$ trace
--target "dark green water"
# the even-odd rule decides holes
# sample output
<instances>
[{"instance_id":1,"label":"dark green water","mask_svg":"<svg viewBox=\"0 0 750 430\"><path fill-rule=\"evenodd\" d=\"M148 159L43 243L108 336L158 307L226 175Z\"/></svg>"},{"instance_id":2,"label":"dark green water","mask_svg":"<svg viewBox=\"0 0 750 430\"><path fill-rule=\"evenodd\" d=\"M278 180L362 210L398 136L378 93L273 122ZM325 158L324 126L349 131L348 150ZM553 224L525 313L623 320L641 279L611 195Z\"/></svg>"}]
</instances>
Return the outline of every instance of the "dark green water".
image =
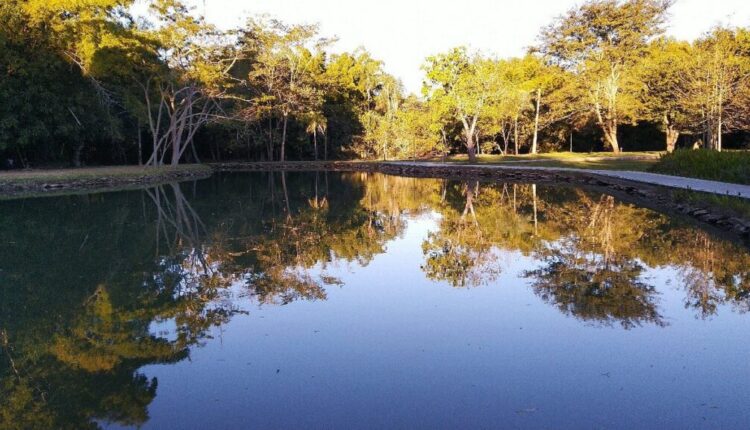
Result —
<instances>
[{"instance_id":1,"label":"dark green water","mask_svg":"<svg viewBox=\"0 0 750 430\"><path fill-rule=\"evenodd\" d=\"M139 191L4 201L0 210L0 429L11 428L523 428L750 428L750 254L747 249L677 220L603 195L574 188L399 178L377 175L320 173L224 174L201 182L176 184Z\"/></svg>"}]
</instances>

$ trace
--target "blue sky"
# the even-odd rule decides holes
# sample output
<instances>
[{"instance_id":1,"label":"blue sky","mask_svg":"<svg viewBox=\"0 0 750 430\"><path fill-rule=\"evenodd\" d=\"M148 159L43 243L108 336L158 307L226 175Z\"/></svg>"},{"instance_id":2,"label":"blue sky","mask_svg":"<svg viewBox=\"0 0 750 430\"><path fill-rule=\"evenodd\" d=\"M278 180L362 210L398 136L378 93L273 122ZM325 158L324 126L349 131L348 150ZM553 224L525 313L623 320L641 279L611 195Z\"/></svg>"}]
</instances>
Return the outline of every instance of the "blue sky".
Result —
<instances>
[{"instance_id":1,"label":"blue sky","mask_svg":"<svg viewBox=\"0 0 750 430\"><path fill-rule=\"evenodd\" d=\"M357 0L186 0L197 7L197 11L204 12L208 20L225 29L239 25L250 15L267 14L290 23L319 23L324 36L337 36L339 40L334 51L351 50L364 45L375 57L384 61L388 71L402 80L408 90L419 92L422 75L420 67L425 57L458 45L466 45L486 53L504 57L524 54L525 48L534 43L539 28L581 1L567 0L391 0L364 1ZM668 34L681 38L693 40L718 23L746 26L750 25L750 2L743 0L678 0L671 12L672 17Z\"/></svg>"}]
</instances>

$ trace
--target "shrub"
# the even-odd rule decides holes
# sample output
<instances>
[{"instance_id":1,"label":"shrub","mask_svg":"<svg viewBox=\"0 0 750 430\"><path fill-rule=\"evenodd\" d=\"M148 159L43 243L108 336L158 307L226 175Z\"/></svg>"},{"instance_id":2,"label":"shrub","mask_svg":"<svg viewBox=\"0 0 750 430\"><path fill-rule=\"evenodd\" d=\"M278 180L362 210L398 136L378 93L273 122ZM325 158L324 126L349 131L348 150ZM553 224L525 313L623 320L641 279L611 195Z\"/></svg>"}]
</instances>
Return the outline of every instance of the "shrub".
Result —
<instances>
[{"instance_id":1,"label":"shrub","mask_svg":"<svg viewBox=\"0 0 750 430\"><path fill-rule=\"evenodd\" d=\"M651 168L652 172L735 183L750 184L750 152L744 151L736 151L720 152L708 150L678 150L673 153L663 155L657 163Z\"/></svg>"}]
</instances>

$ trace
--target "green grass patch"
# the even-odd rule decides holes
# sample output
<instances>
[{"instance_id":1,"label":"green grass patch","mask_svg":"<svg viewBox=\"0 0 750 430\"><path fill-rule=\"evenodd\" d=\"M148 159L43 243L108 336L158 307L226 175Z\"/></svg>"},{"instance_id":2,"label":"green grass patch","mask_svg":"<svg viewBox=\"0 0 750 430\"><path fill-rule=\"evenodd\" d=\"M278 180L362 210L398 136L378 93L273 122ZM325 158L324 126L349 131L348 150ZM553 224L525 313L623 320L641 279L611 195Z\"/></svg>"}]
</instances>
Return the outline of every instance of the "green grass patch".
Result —
<instances>
[{"instance_id":1,"label":"green grass patch","mask_svg":"<svg viewBox=\"0 0 750 430\"><path fill-rule=\"evenodd\" d=\"M598 160L557 160L543 161L535 163L528 163L529 166L566 168L595 170L610 170L633 171L648 171L656 162L656 160L641 160L619 159L600 159Z\"/></svg>"},{"instance_id":2,"label":"green grass patch","mask_svg":"<svg viewBox=\"0 0 750 430\"><path fill-rule=\"evenodd\" d=\"M661 154L660 152L632 152L616 154L611 152L591 153L581 153L562 152L558 153L548 153L532 155L478 155L478 164L485 164L546 167L603 170L626 170L645 171L650 169L658 160ZM446 162L461 163L468 163L468 158L465 154L447 157Z\"/></svg>"},{"instance_id":3,"label":"green grass patch","mask_svg":"<svg viewBox=\"0 0 750 430\"><path fill-rule=\"evenodd\" d=\"M708 150L678 150L671 154L664 154L650 170L651 172L680 176L743 184L750 184L750 151L734 151L720 152Z\"/></svg>"}]
</instances>

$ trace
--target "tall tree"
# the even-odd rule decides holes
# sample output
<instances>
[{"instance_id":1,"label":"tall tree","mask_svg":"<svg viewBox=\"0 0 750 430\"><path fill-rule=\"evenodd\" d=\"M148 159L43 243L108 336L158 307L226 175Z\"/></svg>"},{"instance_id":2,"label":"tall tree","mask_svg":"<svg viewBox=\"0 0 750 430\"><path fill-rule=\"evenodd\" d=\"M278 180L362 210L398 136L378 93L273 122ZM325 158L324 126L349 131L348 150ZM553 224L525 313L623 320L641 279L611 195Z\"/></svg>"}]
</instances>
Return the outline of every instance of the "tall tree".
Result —
<instances>
[{"instance_id":1,"label":"tall tree","mask_svg":"<svg viewBox=\"0 0 750 430\"><path fill-rule=\"evenodd\" d=\"M591 0L572 10L542 30L540 51L547 56L550 61L575 73L586 96L587 104L596 122L602 130L606 144L615 152L620 152L621 148L618 139L618 126L624 121L637 119L638 101L636 96L639 86L635 71L636 65L645 54L649 41L662 33L668 8L672 5L672 0Z\"/></svg>"},{"instance_id":2,"label":"tall tree","mask_svg":"<svg viewBox=\"0 0 750 430\"><path fill-rule=\"evenodd\" d=\"M648 55L639 65L639 76L643 84L640 97L642 102L643 118L662 124L665 135L667 152L674 152L680 133L687 130L695 116L690 108L691 104L689 100L689 76L694 65L693 57L694 53L690 44L686 42L679 42L673 39L661 38L653 42L648 49Z\"/></svg>"},{"instance_id":3,"label":"tall tree","mask_svg":"<svg viewBox=\"0 0 750 430\"><path fill-rule=\"evenodd\" d=\"M163 164L168 153L171 165L178 164L188 149L193 149L193 157L197 159L193 145L194 136L203 126L215 118L220 108L219 101L226 91L229 73L237 58L233 53L227 51L223 35L200 17L195 17L187 6L178 0L156 0L151 6L151 10L157 21L157 28L147 34L152 40L162 61L162 67L151 68L146 75L146 81L140 83L145 101L148 124L153 140L152 154L146 163L152 165Z\"/></svg>"},{"instance_id":4,"label":"tall tree","mask_svg":"<svg viewBox=\"0 0 750 430\"><path fill-rule=\"evenodd\" d=\"M330 140L338 143L339 148L365 157L372 156L374 152L367 148L362 148L365 130L365 118L369 112L376 108L374 100L384 81L389 76L383 70L383 63L373 58L370 53L360 48L352 52L346 52L332 55L327 63L323 78L325 92L324 97L323 110L328 120L328 132L326 142Z\"/></svg>"},{"instance_id":5,"label":"tall tree","mask_svg":"<svg viewBox=\"0 0 750 430\"><path fill-rule=\"evenodd\" d=\"M694 66L689 74L688 92L685 102L693 104L693 108L700 112L707 147L719 151L723 150L723 134L730 130L735 130L750 125L750 115L747 110L747 101L750 94L750 34L747 30L724 28L719 27L695 43Z\"/></svg>"},{"instance_id":6,"label":"tall tree","mask_svg":"<svg viewBox=\"0 0 750 430\"><path fill-rule=\"evenodd\" d=\"M423 67L426 73L422 92L431 102L442 106L441 110L449 112L452 118L462 125L463 143L467 150L470 162L476 162L477 144L477 128L481 117L487 109L489 98L498 93L493 90L497 82L497 76L494 72L494 61L478 57L470 58L465 47L457 47L446 53L429 57Z\"/></svg>"},{"instance_id":7,"label":"tall tree","mask_svg":"<svg viewBox=\"0 0 750 430\"><path fill-rule=\"evenodd\" d=\"M249 82L260 89L260 94L252 102L252 110L266 109L272 123L275 115L281 122L281 139L279 151L279 160L284 161L286 157L286 146L290 118L321 110L323 101L322 91L315 78L322 74L324 62L323 49L328 41L317 36L318 32L317 26L300 25L288 26L276 20L266 21L257 21L251 20L244 32L243 49L255 60L249 75ZM269 156L273 156L272 150Z\"/></svg>"}]
</instances>

